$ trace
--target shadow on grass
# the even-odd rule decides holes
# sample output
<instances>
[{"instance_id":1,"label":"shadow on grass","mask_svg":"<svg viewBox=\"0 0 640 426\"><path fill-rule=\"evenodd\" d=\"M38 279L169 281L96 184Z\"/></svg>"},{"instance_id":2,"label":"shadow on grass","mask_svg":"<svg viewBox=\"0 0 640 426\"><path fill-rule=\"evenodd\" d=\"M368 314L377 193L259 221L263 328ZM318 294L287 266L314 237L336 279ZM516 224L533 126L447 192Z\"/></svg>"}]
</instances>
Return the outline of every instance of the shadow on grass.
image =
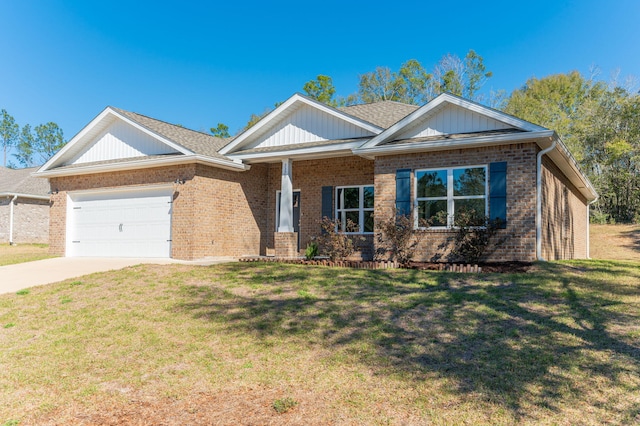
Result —
<instances>
[{"instance_id":1,"label":"shadow on grass","mask_svg":"<svg viewBox=\"0 0 640 426\"><path fill-rule=\"evenodd\" d=\"M628 242L625 246L630 249L640 253L640 227L622 233L621 235L626 238Z\"/></svg>"},{"instance_id":2,"label":"shadow on grass","mask_svg":"<svg viewBox=\"0 0 640 426\"><path fill-rule=\"evenodd\" d=\"M583 377L606 377L615 387L624 375L640 375L640 346L623 341L606 330L609 324L638 323L638 312L628 309L620 299L639 290L634 286L615 287L605 281L601 282L584 273L588 263L540 265L540 271L534 274L476 276L415 271L365 271L268 264L258 266L224 265L228 274L245 275L249 282L262 284L254 295L243 296L221 286L192 286L186 288L186 301L180 308L203 320L217 322L230 332L254 335L259 341L268 342L273 337L311 342L346 351L352 362L361 362L392 374L402 373L412 380L423 380L428 373L454 379L460 393L473 393L506 406L517 416L526 416L521 410L524 402L553 410L559 409L567 395L578 395L584 391ZM611 362L605 357L594 355L594 351L609 354L622 362ZM593 269L611 270L603 263Z\"/></svg>"}]
</instances>

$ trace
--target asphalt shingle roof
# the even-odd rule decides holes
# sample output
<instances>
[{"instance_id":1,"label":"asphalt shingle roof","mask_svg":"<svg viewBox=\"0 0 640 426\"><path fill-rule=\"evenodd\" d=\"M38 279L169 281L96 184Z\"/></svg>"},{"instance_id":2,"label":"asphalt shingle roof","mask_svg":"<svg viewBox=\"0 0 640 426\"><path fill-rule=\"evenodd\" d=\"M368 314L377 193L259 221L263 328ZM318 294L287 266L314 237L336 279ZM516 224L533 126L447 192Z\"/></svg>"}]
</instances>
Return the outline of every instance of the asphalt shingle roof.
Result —
<instances>
[{"instance_id":1,"label":"asphalt shingle roof","mask_svg":"<svg viewBox=\"0 0 640 426\"><path fill-rule=\"evenodd\" d=\"M50 189L49 183L47 179L37 178L31 176L31 173L36 171L39 167L19 169L11 169L0 166L0 193L5 193L24 194L40 196L47 196Z\"/></svg>"},{"instance_id":2,"label":"asphalt shingle roof","mask_svg":"<svg viewBox=\"0 0 640 426\"><path fill-rule=\"evenodd\" d=\"M115 111L153 132L180 145L197 154L221 159L230 160L217 152L229 142L229 139L224 139L182 127L149 117L136 113L123 110L115 107L110 107Z\"/></svg>"},{"instance_id":3,"label":"asphalt shingle roof","mask_svg":"<svg viewBox=\"0 0 640 426\"><path fill-rule=\"evenodd\" d=\"M419 108L419 106L406 104L394 101L383 101L374 103L355 105L339 108L344 112L355 117L369 122L381 128L386 129Z\"/></svg>"}]
</instances>

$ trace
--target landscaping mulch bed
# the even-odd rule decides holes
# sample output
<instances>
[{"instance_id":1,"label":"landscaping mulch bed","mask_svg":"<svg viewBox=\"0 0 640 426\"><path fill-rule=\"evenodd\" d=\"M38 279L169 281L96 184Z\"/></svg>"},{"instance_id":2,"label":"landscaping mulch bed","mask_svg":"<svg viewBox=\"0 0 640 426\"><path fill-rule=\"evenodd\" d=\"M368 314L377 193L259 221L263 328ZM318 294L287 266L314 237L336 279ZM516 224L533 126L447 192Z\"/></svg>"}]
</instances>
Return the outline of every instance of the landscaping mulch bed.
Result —
<instances>
[{"instance_id":1,"label":"landscaping mulch bed","mask_svg":"<svg viewBox=\"0 0 640 426\"><path fill-rule=\"evenodd\" d=\"M436 262L411 262L407 265L403 265L390 261L332 261L328 259L320 259L308 260L301 258L254 257L246 257L238 259L242 262L274 262L292 264L297 264L316 265L334 267L345 267L359 269L371 269L376 270L381 269L400 268L422 270L443 271L467 273L524 273L529 271L533 267L533 263L527 262L497 262L474 264L467 264Z\"/></svg>"}]
</instances>

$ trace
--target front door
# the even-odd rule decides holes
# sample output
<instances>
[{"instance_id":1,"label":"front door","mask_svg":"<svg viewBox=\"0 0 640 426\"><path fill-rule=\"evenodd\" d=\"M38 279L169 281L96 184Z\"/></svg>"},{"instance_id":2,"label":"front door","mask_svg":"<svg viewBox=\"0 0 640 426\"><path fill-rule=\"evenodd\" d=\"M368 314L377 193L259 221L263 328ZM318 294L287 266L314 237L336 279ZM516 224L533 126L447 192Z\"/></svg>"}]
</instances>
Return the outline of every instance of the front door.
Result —
<instances>
[{"instance_id":1,"label":"front door","mask_svg":"<svg viewBox=\"0 0 640 426\"><path fill-rule=\"evenodd\" d=\"M297 235L298 252L300 249L300 244L301 238L300 231L301 207L301 203L300 190L296 191L293 191L293 225L294 231ZM280 202L281 192L279 191L277 192L276 207L276 230L279 222L280 208Z\"/></svg>"}]
</instances>

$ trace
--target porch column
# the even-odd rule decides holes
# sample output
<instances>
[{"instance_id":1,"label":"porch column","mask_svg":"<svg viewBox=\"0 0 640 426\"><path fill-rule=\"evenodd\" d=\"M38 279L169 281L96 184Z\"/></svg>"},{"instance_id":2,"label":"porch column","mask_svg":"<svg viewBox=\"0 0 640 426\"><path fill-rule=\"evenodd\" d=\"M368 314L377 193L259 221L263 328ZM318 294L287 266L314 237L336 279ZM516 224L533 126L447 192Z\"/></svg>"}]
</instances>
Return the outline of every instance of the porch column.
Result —
<instances>
[{"instance_id":1,"label":"porch column","mask_svg":"<svg viewBox=\"0 0 640 426\"><path fill-rule=\"evenodd\" d=\"M281 187L280 208L279 220L277 232L294 232L293 221L293 197L292 174L292 159L286 159L282 161Z\"/></svg>"}]
</instances>

